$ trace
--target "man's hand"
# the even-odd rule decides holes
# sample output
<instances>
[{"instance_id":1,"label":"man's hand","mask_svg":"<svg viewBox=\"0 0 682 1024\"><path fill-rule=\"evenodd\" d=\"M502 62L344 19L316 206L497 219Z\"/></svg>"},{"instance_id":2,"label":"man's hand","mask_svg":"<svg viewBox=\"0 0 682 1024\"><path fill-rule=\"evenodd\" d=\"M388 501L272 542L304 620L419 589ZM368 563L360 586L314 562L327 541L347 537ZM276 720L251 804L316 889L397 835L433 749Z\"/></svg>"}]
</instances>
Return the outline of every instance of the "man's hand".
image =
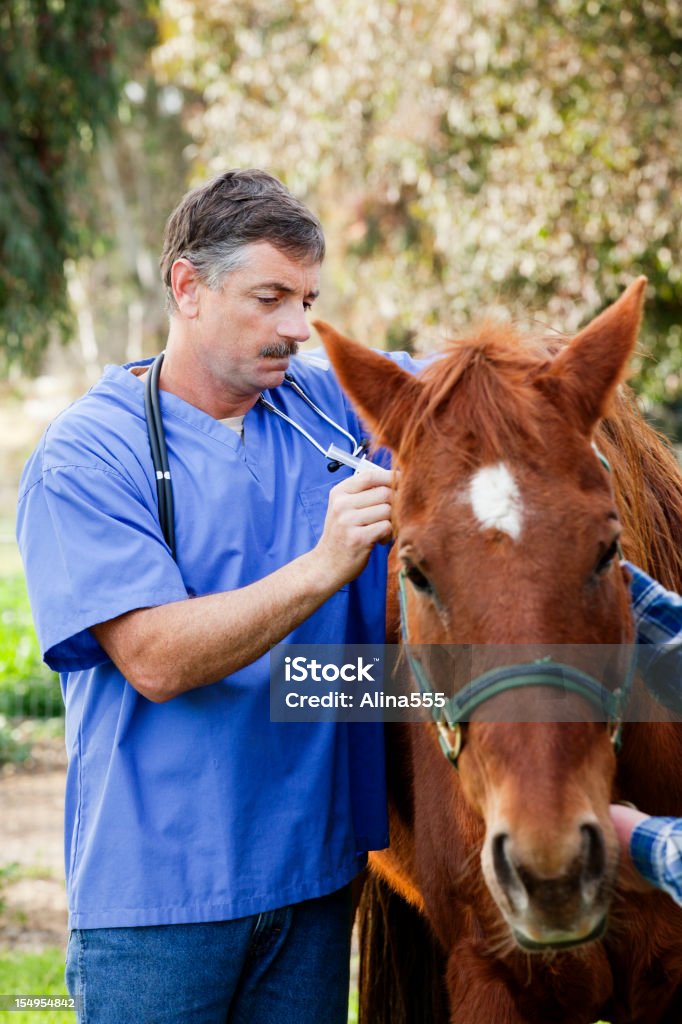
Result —
<instances>
[{"instance_id":1,"label":"man's hand","mask_svg":"<svg viewBox=\"0 0 682 1024\"><path fill-rule=\"evenodd\" d=\"M363 570L374 544L391 538L392 473L373 465L332 488L323 533L317 546L269 575L238 590L194 598L155 607L138 609L92 627L92 633L132 686L150 700L162 702L194 688L219 680L259 658L319 608L333 593Z\"/></svg>"},{"instance_id":2,"label":"man's hand","mask_svg":"<svg viewBox=\"0 0 682 1024\"><path fill-rule=\"evenodd\" d=\"M335 486L330 493L323 534L314 551L315 556L320 560L322 572L339 587L358 576L366 565L374 545L391 539L393 529L391 523L394 473L377 466L368 466Z\"/></svg>"}]
</instances>

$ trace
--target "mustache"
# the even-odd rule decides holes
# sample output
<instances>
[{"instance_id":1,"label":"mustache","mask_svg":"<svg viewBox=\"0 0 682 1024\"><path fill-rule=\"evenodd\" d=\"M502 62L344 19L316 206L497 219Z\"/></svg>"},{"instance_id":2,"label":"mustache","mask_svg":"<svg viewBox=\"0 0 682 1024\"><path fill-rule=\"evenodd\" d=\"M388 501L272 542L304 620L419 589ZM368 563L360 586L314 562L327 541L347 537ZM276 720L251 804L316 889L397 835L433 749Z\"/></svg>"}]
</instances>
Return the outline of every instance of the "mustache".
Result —
<instances>
[{"instance_id":1,"label":"mustache","mask_svg":"<svg viewBox=\"0 0 682 1024\"><path fill-rule=\"evenodd\" d=\"M295 356L299 349L299 344L296 342L289 343L283 341L266 346L260 350L260 357L267 358L282 359L288 357Z\"/></svg>"}]
</instances>

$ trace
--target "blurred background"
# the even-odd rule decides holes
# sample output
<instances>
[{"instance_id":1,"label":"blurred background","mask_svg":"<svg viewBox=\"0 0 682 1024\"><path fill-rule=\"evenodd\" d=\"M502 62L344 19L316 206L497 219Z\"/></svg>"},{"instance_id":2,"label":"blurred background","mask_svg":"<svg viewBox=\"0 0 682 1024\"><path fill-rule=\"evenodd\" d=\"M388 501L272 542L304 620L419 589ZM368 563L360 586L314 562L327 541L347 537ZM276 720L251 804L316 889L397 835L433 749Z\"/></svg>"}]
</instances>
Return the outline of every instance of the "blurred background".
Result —
<instances>
[{"instance_id":1,"label":"blurred background","mask_svg":"<svg viewBox=\"0 0 682 1024\"><path fill-rule=\"evenodd\" d=\"M525 326L572 333L642 272L650 279L646 313L633 379L643 410L676 443L682 439L682 0L552 0L149 0L0 0L0 758L3 843L0 858L0 946L13 945L25 959L0 959L0 991L47 991L42 980L59 966L61 865L40 823L59 836L62 761L59 685L40 665L12 532L20 468L48 420L98 376L104 364L149 356L164 346L166 326L157 262L165 219L185 189L231 166L261 166L276 174L322 218L329 246L317 314L374 346L429 350L484 315L511 318ZM19 963L39 973L17 989ZM42 911L21 894L44 887ZM56 931L41 929L55 900Z\"/></svg>"}]
</instances>

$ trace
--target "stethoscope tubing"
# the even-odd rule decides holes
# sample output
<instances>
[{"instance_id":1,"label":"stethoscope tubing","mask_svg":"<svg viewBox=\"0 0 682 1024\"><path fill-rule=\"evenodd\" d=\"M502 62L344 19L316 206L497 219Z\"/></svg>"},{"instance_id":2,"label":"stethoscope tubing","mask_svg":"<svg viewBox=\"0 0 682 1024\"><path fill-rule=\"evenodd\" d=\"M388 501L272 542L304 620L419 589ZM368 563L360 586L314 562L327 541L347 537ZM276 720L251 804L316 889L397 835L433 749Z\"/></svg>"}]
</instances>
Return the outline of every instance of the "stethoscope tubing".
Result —
<instances>
[{"instance_id":1,"label":"stethoscope tubing","mask_svg":"<svg viewBox=\"0 0 682 1024\"><path fill-rule=\"evenodd\" d=\"M295 392L313 411L333 428L343 434L351 443L353 447L352 454L356 456L363 446L356 441L355 437L333 420L321 409L316 405L297 383L291 374L285 373L285 383L289 384ZM306 435L326 457L326 450L316 442L306 432ZM295 427L302 429L292 420L287 417L288 421Z\"/></svg>"},{"instance_id":2,"label":"stethoscope tubing","mask_svg":"<svg viewBox=\"0 0 682 1024\"><path fill-rule=\"evenodd\" d=\"M159 519L163 534L170 549L173 559L176 560L176 545L174 519L174 503L172 483L159 396L159 378L165 352L161 352L151 365L145 384L145 411L149 440L156 479Z\"/></svg>"},{"instance_id":3,"label":"stethoscope tubing","mask_svg":"<svg viewBox=\"0 0 682 1024\"><path fill-rule=\"evenodd\" d=\"M172 483L159 396L159 379L165 352L161 352L154 360L149 369L145 383L144 407L150 447L156 482L159 520L161 528L174 560L176 560L176 544L174 520L174 504ZM350 433L332 419L311 400L290 374L286 374L284 383L290 385L297 395L319 416L333 428L345 436L352 443L352 454L357 455L363 448ZM327 459L327 450L304 428L276 407L261 394L258 399L262 405L296 430ZM342 464L331 461L327 468L333 471Z\"/></svg>"}]
</instances>

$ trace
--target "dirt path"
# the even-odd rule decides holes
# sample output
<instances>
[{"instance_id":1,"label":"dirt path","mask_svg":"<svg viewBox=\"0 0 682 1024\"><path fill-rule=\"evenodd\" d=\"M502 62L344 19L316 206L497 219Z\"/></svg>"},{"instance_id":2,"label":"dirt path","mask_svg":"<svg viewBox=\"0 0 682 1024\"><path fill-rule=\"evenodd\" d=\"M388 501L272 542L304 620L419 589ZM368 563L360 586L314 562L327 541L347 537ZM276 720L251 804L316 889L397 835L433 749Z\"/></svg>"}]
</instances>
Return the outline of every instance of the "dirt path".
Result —
<instances>
[{"instance_id":1,"label":"dirt path","mask_svg":"<svg viewBox=\"0 0 682 1024\"><path fill-rule=\"evenodd\" d=\"M30 768L0 775L0 902L5 906L0 912L0 952L4 949L37 951L47 946L65 946L67 914L63 864L63 813L65 770L63 741L57 740L40 745L34 752L34 760Z\"/></svg>"}]
</instances>

